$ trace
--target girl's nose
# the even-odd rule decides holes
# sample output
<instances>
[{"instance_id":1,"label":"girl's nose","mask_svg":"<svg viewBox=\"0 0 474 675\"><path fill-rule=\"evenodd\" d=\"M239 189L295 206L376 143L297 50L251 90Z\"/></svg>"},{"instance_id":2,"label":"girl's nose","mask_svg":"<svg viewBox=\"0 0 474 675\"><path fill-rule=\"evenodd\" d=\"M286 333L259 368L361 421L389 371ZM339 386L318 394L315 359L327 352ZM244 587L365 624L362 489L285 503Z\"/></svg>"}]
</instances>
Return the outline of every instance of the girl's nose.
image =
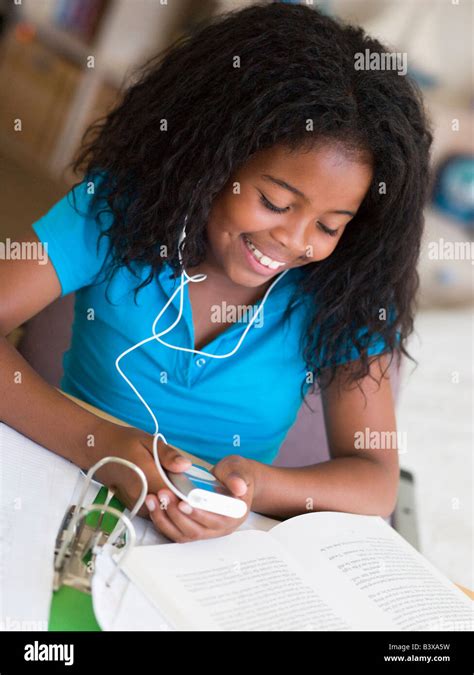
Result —
<instances>
[{"instance_id":1,"label":"girl's nose","mask_svg":"<svg viewBox=\"0 0 474 675\"><path fill-rule=\"evenodd\" d=\"M295 218L292 223L286 226L280 226L272 230L272 235L275 241L279 243L286 250L288 255L295 259L302 256L305 256L309 246L311 245L310 228L307 221L300 219L298 223Z\"/></svg>"}]
</instances>

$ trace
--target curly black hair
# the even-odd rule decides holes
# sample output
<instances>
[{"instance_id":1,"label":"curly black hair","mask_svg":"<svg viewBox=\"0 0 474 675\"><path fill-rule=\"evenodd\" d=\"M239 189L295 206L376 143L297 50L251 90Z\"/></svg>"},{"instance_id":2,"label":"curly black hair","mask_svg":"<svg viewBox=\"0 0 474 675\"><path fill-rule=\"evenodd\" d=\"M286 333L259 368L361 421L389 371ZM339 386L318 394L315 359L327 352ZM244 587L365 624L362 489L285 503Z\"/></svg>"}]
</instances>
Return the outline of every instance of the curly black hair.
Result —
<instances>
[{"instance_id":1,"label":"curly black hair","mask_svg":"<svg viewBox=\"0 0 474 675\"><path fill-rule=\"evenodd\" d=\"M110 274L122 266L149 265L149 273L135 291L150 283L164 262L160 247L166 245L170 266L179 274L177 247L184 220L188 214L186 246L183 253L185 267L201 264L206 253L206 225L212 204L235 170L258 151L279 143L296 150L330 140L373 165L373 180L360 208L328 259L307 264L297 292L314 297L314 309L301 338L301 349L313 386L324 387L333 380L338 362L355 346L360 357L350 370L350 381L357 383L368 374L371 360L367 350L375 336L381 336L392 356L408 355L405 342L413 329L418 284L417 263L423 226L423 207L427 195L432 135L419 88L411 78L394 70L357 70L354 65L357 53L387 53L387 48L357 27L344 23L307 6L276 2L254 5L213 18L190 35L182 36L140 68L116 108L87 129L79 152L72 165L76 173L106 172L94 199L104 199L104 209L113 212L113 224L102 234L109 238ZM308 119L313 121L313 130L308 131ZM236 57L240 57L240 67L234 67Z\"/></svg>"}]
</instances>

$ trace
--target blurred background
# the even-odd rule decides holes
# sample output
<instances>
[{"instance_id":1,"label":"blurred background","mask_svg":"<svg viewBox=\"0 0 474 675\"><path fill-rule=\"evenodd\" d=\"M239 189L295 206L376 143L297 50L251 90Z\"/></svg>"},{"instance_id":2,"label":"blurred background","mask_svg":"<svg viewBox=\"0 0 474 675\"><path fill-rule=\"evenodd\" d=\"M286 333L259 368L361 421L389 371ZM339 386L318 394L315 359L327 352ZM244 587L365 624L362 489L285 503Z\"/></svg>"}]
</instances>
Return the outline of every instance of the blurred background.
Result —
<instances>
[{"instance_id":1,"label":"blurred background","mask_svg":"<svg viewBox=\"0 0 474 675\"><path fill-rule=\"evenodd\" d=\"M473 306L474 145L472 72L473 3L467 0L316 0L311 3L328 13L363 26L369 33L383 41L391 51L407 52L409 71L421 85L435 132L433 156L433 192L426 210L426 229L420 261L419 311L410 351L418 362L416 369L410 361L403 363L397 403L399 432L406 433L407 448L400 456L403 477L397 510L398 530L453 581L473 589L473 393L472 384ZM215 14L253 3L241 0L127 0L0 0L0 240L16 237L60 199L75 180L67 169L87 125L110 110L133 79L133 70L149 56ZM59 381L60 358L53 351L65 349L68 333L58 334L57 315L68 327L72 314L72 303L68 301L30 321L9 337L52 384ZM48 347L38 351L39 335L48 335ZM22 133L14 130L14 119L22 119Z\"/></svg>"}]
</instances>

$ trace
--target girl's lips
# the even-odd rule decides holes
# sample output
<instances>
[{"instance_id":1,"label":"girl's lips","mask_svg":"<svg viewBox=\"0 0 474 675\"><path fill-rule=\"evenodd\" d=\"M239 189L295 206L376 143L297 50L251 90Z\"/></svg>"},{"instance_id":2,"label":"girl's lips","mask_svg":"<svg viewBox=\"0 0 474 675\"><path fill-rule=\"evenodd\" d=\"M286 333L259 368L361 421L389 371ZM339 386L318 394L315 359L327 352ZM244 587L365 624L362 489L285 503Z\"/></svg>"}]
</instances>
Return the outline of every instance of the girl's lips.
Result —
<instances>
[{"instance_id":1,"label":"girl's lips","mask_svg":"<svg viewBox=\"0 0 474 675\"><path fill-rule=\"evenodd\" d=\"M278 274L283 268L283 266L275 270L265 266L260 263L252 254L247 247L244 240L244 236L242 233L239 237L243 251L245 259L247 263L252 269L254 271L261 275L266 276L272 276Z\"/></svg>"}]
</instances>

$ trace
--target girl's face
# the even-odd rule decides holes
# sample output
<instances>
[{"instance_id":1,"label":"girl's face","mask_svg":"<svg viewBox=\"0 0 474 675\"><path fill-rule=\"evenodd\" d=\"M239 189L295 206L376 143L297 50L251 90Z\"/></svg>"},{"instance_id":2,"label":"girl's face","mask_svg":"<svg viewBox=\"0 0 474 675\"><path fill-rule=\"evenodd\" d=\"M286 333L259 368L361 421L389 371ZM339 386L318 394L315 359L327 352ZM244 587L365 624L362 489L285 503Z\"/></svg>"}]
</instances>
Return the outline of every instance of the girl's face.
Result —
<instances>
[{"instance_id":1,"label":"girl's face","mask_svg":"<svg viewBox=\"0 0 474 675\"><path fill-rule=\"evenodd\" d=\"M367 192L372 178L371 166L349 158L339 145L325 145L305 152L293 152L280 145L254 154L246 164L236 171L214 202L207 227L208 249L206 264L222 274L235 284L251 288L260 286L288 268L298 267L327 258L334 250L346 227L357 211Z\"/></svg>"}]
</instances>

